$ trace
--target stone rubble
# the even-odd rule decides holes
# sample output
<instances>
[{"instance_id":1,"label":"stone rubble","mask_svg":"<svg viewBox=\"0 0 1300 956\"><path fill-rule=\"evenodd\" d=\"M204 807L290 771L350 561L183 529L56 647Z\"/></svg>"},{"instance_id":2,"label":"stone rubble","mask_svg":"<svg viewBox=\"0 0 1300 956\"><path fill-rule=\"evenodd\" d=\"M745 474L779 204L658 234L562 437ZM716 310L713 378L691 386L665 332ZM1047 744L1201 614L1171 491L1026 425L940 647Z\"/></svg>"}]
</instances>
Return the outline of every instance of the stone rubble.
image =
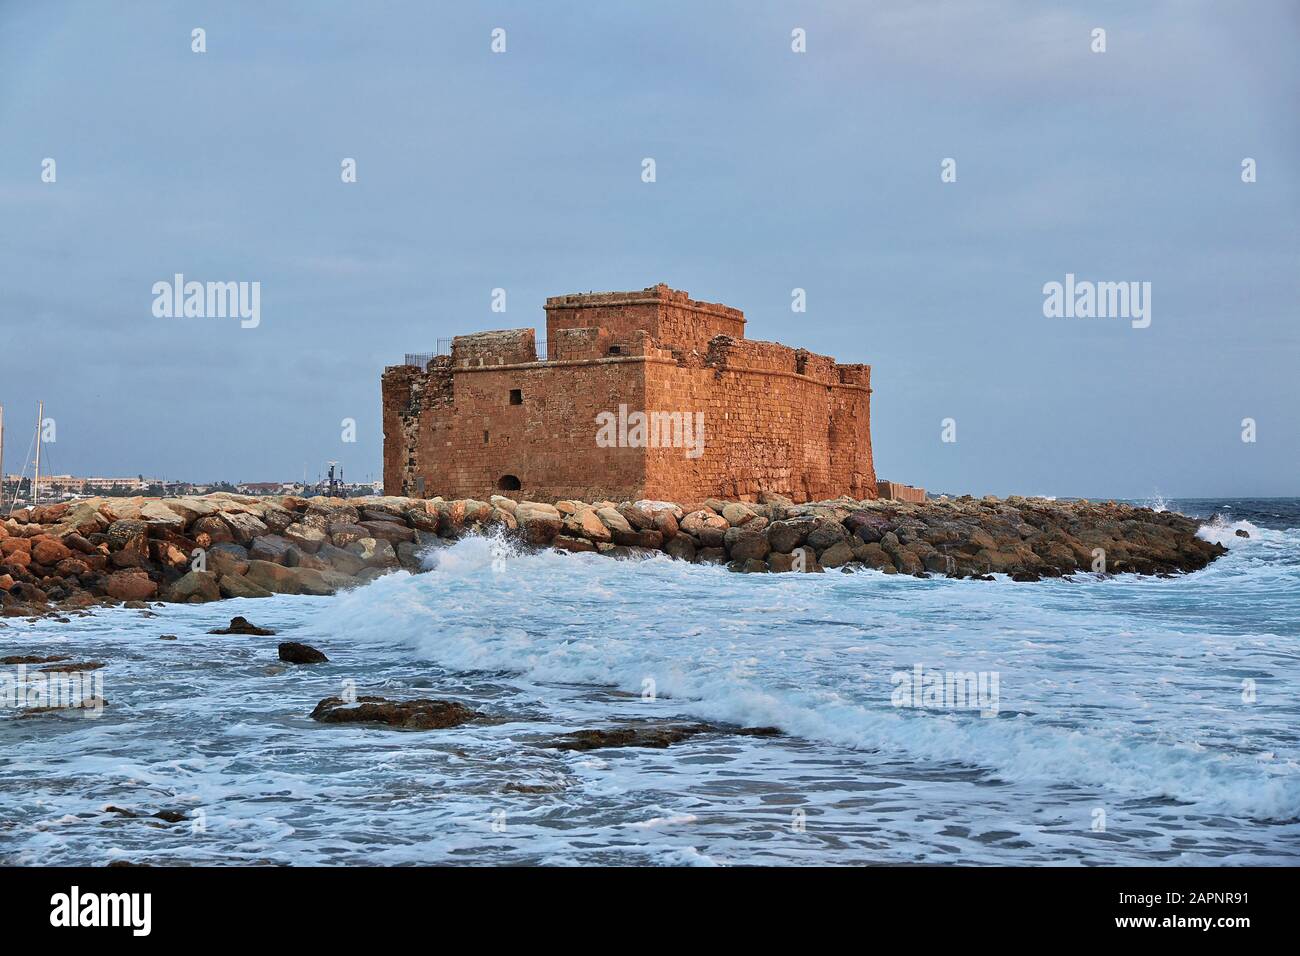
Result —
<instances>
[{"instance_id":1,"label":"stone rubble","mask_svg":"<svg viewBox=\"0 0 1300 956\"><path fill-rule=\"evenodd\" d=\"M759 502L537 502L493 496L487 501L471 499L253 497L222 493L197 498L95 498L16 511L0 523L0 616L20 616L71 611L120 602L143 609L149 601L201 603L232 597L265 597L274 593L328 595L398 569L424 571L423 554L469 534L503 533L526 546L634 560L662 554L691 563L723 564L742 573L873 569L887 574L981 578L1001 573L1023 582L1101 569L1114 573L1167 574L1200 570L1226 550L1196 537L1197 521L1182 515L1112 502L1062 502L1036 498L939 498L920 503L845 498L799 505L777 495L762 495Z\"/></svg>"}]
</instances>

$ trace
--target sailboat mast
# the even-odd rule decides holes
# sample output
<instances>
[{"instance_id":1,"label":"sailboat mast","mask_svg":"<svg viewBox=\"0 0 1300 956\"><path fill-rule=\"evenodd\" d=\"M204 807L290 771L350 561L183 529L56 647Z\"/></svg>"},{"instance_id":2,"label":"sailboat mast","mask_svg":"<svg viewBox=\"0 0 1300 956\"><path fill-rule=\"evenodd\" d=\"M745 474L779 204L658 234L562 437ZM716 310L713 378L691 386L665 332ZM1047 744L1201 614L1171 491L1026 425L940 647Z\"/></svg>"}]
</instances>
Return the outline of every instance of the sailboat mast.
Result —
<instances>
[{"instance_id":1,"label":"sailboat mast","mask_svg":"<svg viewBox=\"0 0 1300 956\"><path fill-rule=\"evenodd\" d=\"M3 414L4 410L2 405L0 405L0 510L3 510L4 488L3 447L4 443L4 427Z\"/></svg>"},{"instance_id":2,"label":"sailboat mast","mask_svg":"<svg viewBox=\"0 0 1300 956\"><path fill-rule=\"evenodd\" d=\"M38 413L35 446L35 460L34 479L32 491L32 506L36 507L39 498L40 463L42 438L41 434L43 419L43 401L39 401L38 406Z\"/></svg>"}]
</instances>

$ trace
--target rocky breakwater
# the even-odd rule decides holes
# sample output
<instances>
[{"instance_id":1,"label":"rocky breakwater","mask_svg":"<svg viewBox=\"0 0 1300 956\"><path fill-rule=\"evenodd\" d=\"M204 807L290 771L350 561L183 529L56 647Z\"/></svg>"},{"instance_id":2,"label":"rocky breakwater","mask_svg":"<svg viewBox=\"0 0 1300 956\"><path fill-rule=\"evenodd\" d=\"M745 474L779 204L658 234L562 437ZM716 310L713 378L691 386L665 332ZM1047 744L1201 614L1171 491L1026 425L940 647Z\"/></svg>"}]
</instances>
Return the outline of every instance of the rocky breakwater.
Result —
<instances>
[{"instance_id":1,"label":"rocky breakwater","mask_svg":"<svg viewBox=\"0 0 1300 956\"><path fill-rule=\"evenodd\" d=\"M6 616L78 609L101 603L160 601L195 603L231 597L263 597L275 593L326 595L396 569L422 570L422 554L467 534L504 533L526 546L638 559L662 553L687 562L723 564L744 573L873 569L884 573L981 578L1000 573L1021 581L1083 572L1163 574L1199 570L1225 550L1196 537L1197 523L1186 516L1110 502L1059 502L1035 498L947 498L920 503L843 499L800 505L772 495L752 504L711 500L685 505L667 502L529 502L494 496L488 501L401 498L259 498L221 494L167 499L92 499L18 511L0 524L0 603Z\"/></svg>"},{"instance_id":2,"label":"rocky breakwater","mask_svg":"<svg viewBox=\"0 0 1300 956\"><path fill-rule=\"evenodd\" d=\"M919 503L844 499L797 505L779 496L763 496L757 504L711 500L685 507L666 502L519 504L512 511L530 541L572 551L597 551L617 557L642 556L660 551L689 562L723 564L742 573L873 569L887 574L984 578L1003 573L1023 582L1079 572L1165 574L1198 570L1227 550L1197 537L1198 522L1183 515L1113 502L1061 502L1038 498L942 498Z\"/></svg>"},{"instance_id":3,"label":"rocky breakwater","mask_svg":"<svg viewBox=\"0 0 1300 956\"><path fill-rule=\"evenodd\" d=\"M0 523L0 613L10 616L82 609L98 604L164 602L198 603L233 597L265 597L275 593L326 595L398 568L420 569L419 552L432 544L443 543L434 532L438 522L419 500L379 498L356 500L324 498L260 498L216 493L210 496L170 498L98 498L20 510Z\"/></svg>"}]
</instances>

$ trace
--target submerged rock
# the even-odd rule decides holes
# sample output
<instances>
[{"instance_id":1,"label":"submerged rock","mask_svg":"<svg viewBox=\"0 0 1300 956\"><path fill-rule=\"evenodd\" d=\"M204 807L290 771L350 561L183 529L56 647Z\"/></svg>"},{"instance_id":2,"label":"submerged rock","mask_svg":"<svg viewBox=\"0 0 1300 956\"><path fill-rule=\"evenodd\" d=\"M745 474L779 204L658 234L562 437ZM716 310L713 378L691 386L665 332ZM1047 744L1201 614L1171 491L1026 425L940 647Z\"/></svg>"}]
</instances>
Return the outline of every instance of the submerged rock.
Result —
<instances>
[{"instance_id":1,"label":"submerged rock","mask_svg":"<svg viewBox=\"0 0 1300 956\"><path fill-rule=\"evenodd\" d=\"M209 630L209 634L238 634L262 636L275 635L275 630L262 628L252 624L240 615L232 618L229 625L225 628Z\"/></svg>"},{"instance_id":2,"label":"submerged rock","mask_svg":"<svg viewBox=\"0 0 1300 956\"><path fill-rule=\"evenodd\" d=\"M338 697L328 697L319 702L310 715L312 719L326 723L380 724L401 729L420 730L450 728L483 716L459 702L423 698L401 701L395 701L373 696L363 696L350 703Z\"/></svg>"},{"instance_id":3,"label":"submerged rock","mask_svg":"<svg viewBox=\"0 0 1300 956\"><path fill-rule=\"evenodd\" d=\"M325 654L317 649L306 644L297 642L283 642L278 645L278 656L280 660L295 664L310 664L326 662L329 660Z\"/></svg>"},{"instance_id":4,"label":"submerged rock","mask_svg":"<svg viewBox=\"0 0 1300 956\"><path fill-rule=\"evenodd\" d=\"M582 730L569 733L553 741L550 746L556 749L570 751L584 751L606 748L639 747L662 749L696 736L708 734L772 737L781 735L781 731L774 727L733 727L704 723L687 724L659 723L628 726L610 730Z\"/></svg>"},{"instance_id":5,"label":"submerged rock","mask_svg":"<svg viewBox=\"0 0 1300 956\"><path fill-rule=\"evenodd\" d=\"M54 663L38 668L38 672L48 672L63 673L91 671L101 669L106 666L104 662L98 661L88 661L86 662L68 664L64 663Z\"/></svg>"}]
</instances>

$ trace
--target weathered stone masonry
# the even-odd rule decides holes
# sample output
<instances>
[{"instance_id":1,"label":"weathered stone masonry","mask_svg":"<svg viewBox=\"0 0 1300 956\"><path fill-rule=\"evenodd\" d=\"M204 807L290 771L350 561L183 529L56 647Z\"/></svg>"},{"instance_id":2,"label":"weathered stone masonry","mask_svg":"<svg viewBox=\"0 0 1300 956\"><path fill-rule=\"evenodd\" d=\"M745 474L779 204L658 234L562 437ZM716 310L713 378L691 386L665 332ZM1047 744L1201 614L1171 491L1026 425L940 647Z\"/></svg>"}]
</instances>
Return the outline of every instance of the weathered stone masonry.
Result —
<instances>
[{"instance_id":1,"label":"weathered stone masonry","mask_svg":"<svg viewBox=\"0 0 1300 956\"><path fill-rule=\"evenodd\" d=\"M384 479L386 494L484 498L493 493L534 500L701 500L711 497L752 501L765 491L803 502L847 495L860 499L877 497L870 436L870 365L836 363L832 358L774 343L744 339L744 313L722 305L697 301L662 284L639 292L566 295L547 299L547 359L539 362L533 329L498 331L455 337L450 355L437 355L423 368L407 365L388 368L383 375ZM704 413L703 454L690 458L681 447L598 447L597 415L617 412L621 404L629 411Z\"/></svg>"}]
</instances>

